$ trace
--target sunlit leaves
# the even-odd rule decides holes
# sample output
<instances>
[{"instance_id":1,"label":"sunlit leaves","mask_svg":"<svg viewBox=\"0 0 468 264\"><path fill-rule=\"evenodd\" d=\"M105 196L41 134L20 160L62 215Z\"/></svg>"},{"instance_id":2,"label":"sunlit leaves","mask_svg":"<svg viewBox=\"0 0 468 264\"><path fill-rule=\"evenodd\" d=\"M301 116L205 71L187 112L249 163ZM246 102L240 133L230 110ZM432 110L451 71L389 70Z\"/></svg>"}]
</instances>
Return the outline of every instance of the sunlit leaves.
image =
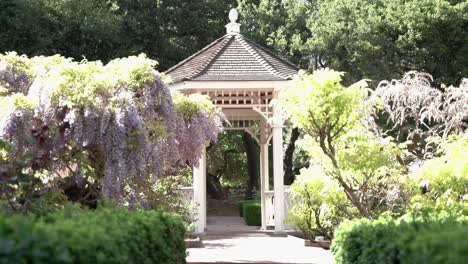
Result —
<instances>
[{"instance_id":1,"label":"sunlit leaves","mask_svg":"<svg viewBox=\"0 0 468 264\"><path fill-rule=\"evenodd\" d=\"M452 136L450 139L440 142L439 156L431 159L424 162L421 167L414 172L416 192L417 195L413 198L413 206L417 207L422 205L434 207L442 209L452 206L457 206L461 205L465 212L468 211L468 159L466 158L468 151L468 134L460 136Z\"/></svg>"},{"instance_id":2,"label":"sunlit leaves","mask_svg":"<svg viewBox=\"0 0 468 264\"><path fill-rule=\"evenodd\" d=\"M350 129L358 125L358 121L363 115L363 110L365 103L363 99L367 97L367 92L365 82L360 82L348 87L343 86L341 83L343 73L325 69L315 71L311 76L303 72L299 76L295 77L293 85L282 91L281 96L284 100L285 105L290 116L295 125L314 136L324 133L328 136L336 138L344 134Z\"/></svg>"}]
</instances>

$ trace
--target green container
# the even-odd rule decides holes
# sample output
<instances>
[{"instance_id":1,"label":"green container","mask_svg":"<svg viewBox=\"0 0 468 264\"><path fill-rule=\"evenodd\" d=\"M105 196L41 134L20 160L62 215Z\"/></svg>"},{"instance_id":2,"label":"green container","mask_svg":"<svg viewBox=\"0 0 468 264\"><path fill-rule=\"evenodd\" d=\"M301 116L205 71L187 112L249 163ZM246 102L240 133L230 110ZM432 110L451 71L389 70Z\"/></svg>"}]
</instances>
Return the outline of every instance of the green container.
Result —
<instances>
[{"instance_id":1,"label":"green container","mask_svg":"<svg viewBox=\"0 0 468 264\"><path fill-rule=\"evenodd\" d=\"M258 201L254 203L248 203L244 204L243 212L244 218L245 223L249 226L261 226L261 205Z\"/></svg>"}]
</instances>

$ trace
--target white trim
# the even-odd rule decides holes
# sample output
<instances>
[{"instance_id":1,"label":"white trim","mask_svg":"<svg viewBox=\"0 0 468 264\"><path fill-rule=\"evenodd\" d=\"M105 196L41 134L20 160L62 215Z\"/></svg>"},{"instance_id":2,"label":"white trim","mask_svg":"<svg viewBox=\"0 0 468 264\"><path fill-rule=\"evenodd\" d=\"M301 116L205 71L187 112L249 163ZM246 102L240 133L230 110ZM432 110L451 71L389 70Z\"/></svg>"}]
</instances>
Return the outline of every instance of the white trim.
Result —
<instances>
[{"instance_id":1,"label":"white trim","mask_svg":"<svg viewBox=\"0 0 468 264\"><path fill-rule=\"evenodd\" d=\"M169 85L169 89L172 91L187 90L195 90L192 92L196 92L198 90L224 89L236 90L237 89L252 89L273 90L291 85L292 81L290 80L286 80L282 81L184 81Z\"/></svg>"}]
</instances>

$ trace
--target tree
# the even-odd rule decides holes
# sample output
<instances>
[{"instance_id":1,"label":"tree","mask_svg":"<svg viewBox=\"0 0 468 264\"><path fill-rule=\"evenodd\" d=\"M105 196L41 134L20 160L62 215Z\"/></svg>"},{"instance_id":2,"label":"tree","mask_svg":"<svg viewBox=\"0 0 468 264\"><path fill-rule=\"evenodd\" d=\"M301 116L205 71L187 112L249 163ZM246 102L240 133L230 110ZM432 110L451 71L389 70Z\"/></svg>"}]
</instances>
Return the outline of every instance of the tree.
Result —
<instances>
[{"instance_id":1,"label":"tree","mask_svg":"<svg viewBox=\"0 0 468 264\"><path fill-rule=\"evenodd\" d=\"M307 25L313 35L307 42L305 49L320 57L325 66L350 74L346 79L350 82L365 78L369 78L376 81L388 78L394 78L410 70L425 71L432 75L437 83L455 84L459 81L459 77L468 75L468 60L465 55L468 51L468 24L465 15L468 11L468 5L467 1L429 0L385 0L373 1L334 0L330 1L319 1L318 11L315 15L308 18Z\"/></svg>"},{"instance_id":2,"label":"tree","mask_svg":"<svg viewBox=\"0 0 468 264\"><path fill-rule=\"evenodd\" d=\"M368 96L369 90L364 81L346 87L341 84L342 73L326 69L316 71L311 76L303 73L296 77L294 86L289 87L281 92L282 101L293 123L306 133L308 145L302 147L308 150L311 161L311 167L319 167L313 173L307 174L301 172L302 176L309 175L313 182L334 182L339 189L332 192L321 192L319 187L313 196L307 191L298 191L299 199L304 199L303 203L308 204L308 200L318 196L323 197L319 200L313 200L309 203L315 207L309 212L314 212L314 221L311 225L324 229L323 219L331 220L324 215L330 210L320 210L324 207L330 207L333 198L326 195L346 197L347 202L341 202L342 206L336 209L342 217L351 218L358 216L369 218L374 218L384 211L389 210L397 211L406 205L405 189L402 183L405 179L403 173L405 168L398 163L396 158L402 151L389 139L378 138L368 131L363 121L368 117L373 106L369 100L365 100ZM303 190L301 181L293 184L295 190ZM323 235L332 236L332 232L329 230ZM302 210L298 204L297 210ZM331 222L337 223L336 219Z\"/></svg>"},{"instance_id":3,"label":"tree","mask_svg":"<svg viewBox=\"0 0 468 264\"><path fill-rule=\"evenodd\" d=\"M303 50L307 40L311 37L310 31L307 27L307 18L313 15L313 11L316 1L290 0L278 0L272 1L266 0L254 1L238 0L238 9L241 16L242 34L250 38L257 43L266 47L281 55L300 66L307 69L311 60L310 54Z\"/></svg>"},{"instance_id":4,"label":"tree","mask_svg":"<svg viewBox=\"0 0 468 264\"><path fill-rule=\"evenodd\" d=\"M432 157L437 149L437 147L434 143L429 142L431 137L439 137L446 138L452 134L461 134L465 132L468 126L468 80L463 78L458 88L453 86L437 88L433 86L433 80L432 76L426 73L412 71L405 73L401 79L389 81L381 81L372 96L372 100L382 101L383 109L376 107L375 119L380 126L383 133L390 135L401 141L405 141L410 154L406 158L408 164L414 160L419 160Z\"/></svg>"},{"instance_id":5,"label":"tree","mask_svg":"<svg viewBox=\"0 0 468 264\"><path fill-rule=\"evenodd\" d=\"M11 1L1 2L0 21L0 52L16 51L21 54L33 55L53 55L58 53L64 56L80 60L84 57L90 60L99 60L106 62L118 57L123 57L145 53L151 58L159 61L159 69L164 71L203 47L223 34L229 8L234 5L235 0L211 0L197 1L113 0L105 1L83 0L41 0L33 1L25 0Z\"/></svg>"}]
</instances>

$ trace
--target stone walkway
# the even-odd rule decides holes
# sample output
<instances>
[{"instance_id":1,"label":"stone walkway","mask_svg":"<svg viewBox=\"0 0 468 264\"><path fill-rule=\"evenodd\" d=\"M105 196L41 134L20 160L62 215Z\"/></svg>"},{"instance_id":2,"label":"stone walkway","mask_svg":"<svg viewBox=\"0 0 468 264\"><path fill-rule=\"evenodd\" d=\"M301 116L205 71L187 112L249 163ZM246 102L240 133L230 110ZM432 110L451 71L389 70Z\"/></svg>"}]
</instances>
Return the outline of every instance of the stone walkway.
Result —
<instances>
[{"instance_id":1,"label":"stone walkway","mask_svg":"<svg viewBox=\"0 0 468 264\"><path fill-rule=\"evenodd\" d=\"M250 227L243 224L243 219L239 217L208 217L207 233L202 238L204 248L192 248L188 249L187 263L195 264L208 263L291 263L301 264L306 263L322 264L333 263L333 256L329 251L319 248L304 246L304 240L293 236L275 236L273 231L261 231L256 227Z\"/></svg>"}]
</instances>

